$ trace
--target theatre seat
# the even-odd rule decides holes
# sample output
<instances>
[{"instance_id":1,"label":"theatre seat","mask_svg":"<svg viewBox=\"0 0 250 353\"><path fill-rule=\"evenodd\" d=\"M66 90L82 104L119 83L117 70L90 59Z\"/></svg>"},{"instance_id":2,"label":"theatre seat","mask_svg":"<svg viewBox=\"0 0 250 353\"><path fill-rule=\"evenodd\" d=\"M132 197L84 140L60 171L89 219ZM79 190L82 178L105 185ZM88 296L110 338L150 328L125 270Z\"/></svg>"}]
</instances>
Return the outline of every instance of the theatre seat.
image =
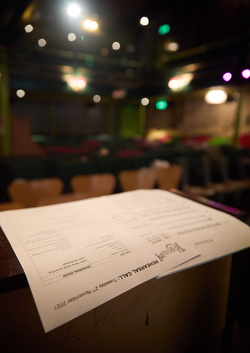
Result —
<instances>
[{"instance_id":1,"label":"theatre seat","mask_svg":"<svg viewBox=\"0 0 250 353\"><path fill-rule=\"evenodd\" d=\"M11 200L14 201L19 202L25 206L23 207L35 207L40 199L44 197L48 197L57 196L62 193L63 187L63 182L59 178L54 177L50 178L39 179L27 180L14 180L8 185L7 192Z\"/></svg>"},{"instance_id":2,"label":"theatre seat","mask_svg":"<svg viewBox=\"0 0 250 353\"><path fill-rule=\"evenodd\" d=\"M0 203L0 211L4 211L11 210L21 209L25 207L19 202L12 201L10 202L4 202Z\"/></svg>"},{"instance_id":3,"label":"theatre seat","mask_svg":"<svg viewBox=\"0 0 250 353\"><path fill-rule=\"evenodd\" d=\"M156 174L154 169L148 168L140 168L142 169L134 170L126 170L122 171L118 174L118 178L122 191L130 191L140 189L152 189L155 187L156 181Z\"/></svg>"},{"instance_id":4,"label":"theatre seat","mask_svg":"<svg viewBox=\"0 0 250 353\"><path fill-rule=\"evenodd\" d=\"M75 192L91 192L95 194L97 195L95 196L102 196L111 194L114 192L116 184L116 179L114 175L110 173L104 173L102 174L96 174L80 175L76 175L71 178L70 183L71 189Z\"/></svg>"},{"instance_id":5,"label":"theatre seat","mask_svg":"<svg viewBox=\"0 0 250 353\"><path fill-rule=\"evenodd\" d=\"M183 168L180 164L177 164L173 165L168 166L170 167L164 168L156 168L155 171L156 171L157 183L158 188L164 190L168 190L172 188L178 188L180 184L182 177L183 172Z\"/></svg>"},{"instance_id":6,"label":"theatre seat","mask_svg":"<svg viewBox=\"0 0 250 353\"><path fill-rule=\"evenodd\" d=\"M45 197L39 200L37 206L44 206L58 204L69 202L82 200L98 196L96 193L92 192L78 192L76 193L69 193L51 197Z\"/></svg>"}]
</instances>

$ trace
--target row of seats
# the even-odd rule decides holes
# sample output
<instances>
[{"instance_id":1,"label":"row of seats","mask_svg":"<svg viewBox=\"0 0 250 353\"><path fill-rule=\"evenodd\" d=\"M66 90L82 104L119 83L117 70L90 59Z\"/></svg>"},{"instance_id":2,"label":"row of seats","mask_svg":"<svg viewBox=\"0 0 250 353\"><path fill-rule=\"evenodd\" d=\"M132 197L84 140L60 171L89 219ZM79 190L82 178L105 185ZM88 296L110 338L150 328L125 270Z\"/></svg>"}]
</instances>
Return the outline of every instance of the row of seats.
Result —
<instances>
[{"instance_id":1,"label":"row of seats","mask_svg":"<svg viewBox=\"0 0 250 353\"><path fill-rule=\"evenodd\" d=\"M63 182L60 178L56 177L28 180L14 180L8 185L7 192L11 201L9 202L0 204L0 211L3 210L27 207L32 207L48 205L78 200L113 194L117 189L117 183L119 186L119 191L130 191L138 189L152 189L156 187L166 190L173 188L178 188L182 177L182 165L172 165L167 168L142 168L138 170L127 170L121 171L118 175L118 179L114 174L108 173L99 174L77 175L73 176L70 181L71 193L62 194L64 187Z\"/></svg>"}]
</instances>

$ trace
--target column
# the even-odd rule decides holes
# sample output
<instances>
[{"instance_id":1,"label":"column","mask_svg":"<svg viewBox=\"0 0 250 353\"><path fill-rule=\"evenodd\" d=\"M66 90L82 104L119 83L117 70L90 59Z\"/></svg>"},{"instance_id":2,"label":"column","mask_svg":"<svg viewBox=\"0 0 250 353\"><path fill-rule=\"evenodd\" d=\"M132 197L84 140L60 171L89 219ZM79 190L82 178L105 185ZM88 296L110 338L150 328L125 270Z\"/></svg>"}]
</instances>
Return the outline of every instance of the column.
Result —
<instances>
[{"instance_id":1,"label":"column","mask_svg":"<svg viewBox=\"0 0 250 353\"><path fill-rule=\"evenodd\" d=\"M5 156L9 155L11 151L10 142L10 106L8 80L8 60L6 51L0 49L0 124L1 146L1 155Z\"/></svg>"}]
</instances>

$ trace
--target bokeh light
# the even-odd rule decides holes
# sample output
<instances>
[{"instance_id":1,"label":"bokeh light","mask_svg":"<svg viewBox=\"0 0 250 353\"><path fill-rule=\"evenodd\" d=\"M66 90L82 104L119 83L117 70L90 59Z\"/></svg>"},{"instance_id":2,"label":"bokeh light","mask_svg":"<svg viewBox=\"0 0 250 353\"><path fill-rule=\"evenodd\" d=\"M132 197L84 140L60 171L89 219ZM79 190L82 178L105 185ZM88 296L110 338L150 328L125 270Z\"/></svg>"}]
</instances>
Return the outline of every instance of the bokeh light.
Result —
<instances>
[{"instance_id":1,"label":"bokeh light","mask_svg":"<svg viewBox=\"0 0 250 353\"><path fill-rule=\"evenodd\" d=\"M93 101L96 103L98 103L102 100L101 99L100 95L94 95L93 97Z\"/></svg>"},{"instance_id":2,"label":"bokeh light","mask_svg":"<svg viewBox=\"0 0 250 353\"><path fill-rule=\"evenodd\" d=\"M25 30L27 34L28 33L32 32L34 28L33 27L31 24L29 24L25 26Z\"/></svg>"},{"instance_id":3,"label":"bokeh light","mask_svg":"<svg viewBox=\"0 0 250 353\"><path fill-rule=\"evenodd\" d=\"M164 35L170 32L170 26L167 24L163 24L165 25L161 25L158 30L158 32L160 35Z\"/></svg>"},{"instance_id":4,"label":"bokeh light","mask_svg":"<svg viewBox=\"0 0 250 353\"><path fill-rule=\"evenodd\" d=\"M120 48L120 43L118 42L113 42L112 45L112 49L115 50L119 50Z\"/></svg>"},{"instance_id":5,"label":"bokeh light","mask_svg":"<svg viewBox=\"0 0 250 353\"><path fill-rule=\"evenodd\" d=\"M142 17L140 20L140 24L143 26L147 26L149 23L149 19L146 17Z\"/></svg>"},{"instance_id":6,"label":"bokeh light","mask_svg":"<svg viewBox=\"0 0 250 353\"><path fill-rule=\"evenodd\" d=\"M218 89L214 90L211 90L206 93L205 98L204 98L206 103L211 104L220 104L226 102L227 98L227 93L223 90Z\"/></svg>"},{"instance_id":7,"label":"bokeh light","mask_svg":"<svg viewBox=\"0 0 250 353\"><path fill-rule=\"evenodd\" d=\"M21 89L20 89L16 91L16 95L20 98L23 98L25 95L25 91Z\"/></svg>"},{"instance_id":8,"label":"bokeh light","mask_svg":"<svg viewBox=\"0 0 250 353\"><path fill-rule=\"evenodd\" d=\"M242 74L243 78L248 79L250 76L250 70L248 69L244 69L246 70L243 70L241 74Z\"/></svg>"},{"instance_id":9,"label":"bokeh light","mask_svg":"<svg viewBox=\"0 0 250 353\"><path fill-rule=\"evenodd\" d=\"M141 103L143 106L147 106L149 103L149 99L145 97L141 99Z\"/></svg>"},{"instance_id":10,"label":"bokeh light","mask_svg":"<svg viewBox=\"0 0 250 353\"><path fill-rule=\"evenodd\" d=\"M184 87L188 85L193 78L193 74L189 73L179 76L175 77L173 77L169 80L168 85L171 90L175 91L179 91L183 89Z\"/></svg>"},{"instance_id":11,"label":"bokeh light","mask_svg":"<svg viewBox=\"0 0 250 353\"><path fill-rule=\"evenodd\" d=\"M166 109L168 104L167 103L165 100L159 100L161 101L157 101L156 106L157 109L160 110L164 110Z\"/></svg>"},{"instance_id":12,"label":"bokeh light","mask_svg":"<svg viewBox=\"0 0 250 353\"><path fill-rule=\"evenodd\" d=\"M38 44L40 47L44 47L47 43L45 39L42 38L38 40Z\"/></svg>"},{"instance_id":13,"label":"bokeh light","mask_svg":"<svg viewBox=\"0 0 250 353\"><path fill-rule=\"evenodd\" d=\"M121 89L117 89L113 91L112 94L112 98L115 99L121 99L125 97L126 95L126 91Z\"/></svg>"},{"instance_id":14,"label":"bokeh light","mask_svg":"<svg viewBox=\"0 0 250 353\"><path fill-rule=\"evenodd\" d=\"M232 76L233 75L229 72L226 72L222 77L224 81L229 82L231 80Z\"/></svg>"},{"instance_id":15,"label":"bokeh light","mask_svg":"<svg viewBox=\"0 0 250 353\"><path fill-rule=\"evenodd\" d=\"M107 48L102 48L101 50L101 54L102 56L106 56L110 53L109 52Z\"/></svg>"},{"instance_id":16,"label":"bokeh light","mask_svg":"<svg viewBox=\"0 0 250 353\"><path fill-rule=\"evenodd\" d=\"M84 28L92 31L97 29L98 27L98 26L97 22L89 19L88 19L84 21Z\"/></svg>"},{"instance_id":17,"label":"bokeh light","mask_svg":"<svg viewBox=\"0 0 250 353\"><path fill-rule=\"evenodd\" d=\"M179 44L175 42L167 42L166 44L165 42L164 48L165 50L170 51L177 51L179 48Z\"/></svg>"},{"instance_id":18,"label":"bokeh light","mask_svg":"<svg viewBox=\"0 0 250 353\"><path fill-rule=\"evenodd\" d=\"M80 7L78 7L80 6L76 4L72 4L70 5L69 5L67 10L70 17L75 17L79 15L81 11Z\"/></svg>"},{"instance_id":19,"label":"bokeh light","mask_svg":"<svg viewBox=\"0 0 250 353\"><path fill-rule=\"evenodd\" d=\"M79 91L84 89L87 83L86 79L83 77L77 77L71 76L68 81L69 86L75 91Z\"/></svg>"},{"instance_id":20,"label":"bokeh light","mask_svg":"<svg viewBox=\"0 0 250 353\"><path fill-rule=\"evenodd\" d=\"M75 41L76 39L76 35L73 33L69 33L68 36L68 40L71 41Z\"/></svg>"}]
</instances>

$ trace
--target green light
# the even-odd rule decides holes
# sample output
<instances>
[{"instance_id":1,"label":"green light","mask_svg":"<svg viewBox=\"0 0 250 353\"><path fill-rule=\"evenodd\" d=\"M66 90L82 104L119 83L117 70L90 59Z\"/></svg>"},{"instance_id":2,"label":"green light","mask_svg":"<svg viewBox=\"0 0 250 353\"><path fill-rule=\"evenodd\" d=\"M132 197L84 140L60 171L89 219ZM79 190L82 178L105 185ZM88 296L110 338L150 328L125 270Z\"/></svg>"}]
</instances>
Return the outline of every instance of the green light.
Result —
<instances>
[{"instance_id":1,"label":"green light","mask_svg":"<svg viewBox=\"0 0 250 353\"><path fill-rule=\"evenodd\" d=\"M156 104L156 108L159 110L163 110L166 109L168 104L167 103L166 101L162 100L160 102L159 100Z\"/></svg>"},{"instance_id":2,"label":"green light","mask_svg":"<svg viewBox=\"0 0 250 353\"><path fill-rule=\"evenodd\" d=\"M87 66L89 66L91 69L94 65L94 59L92 55L88 54L85 55L85 59Z\"/></svg>"},{"instance_id":3,"label":"green light","mask_svg":"<svg viewBox=\"0 0 250 353\"><path fill-rule=\"evenodd\" d=\"M170 26L167 24L163 24L165 25L160 26L158 30L158 32L160 35L164 35L170 32Z\"/></svg>"}]
</instances>

